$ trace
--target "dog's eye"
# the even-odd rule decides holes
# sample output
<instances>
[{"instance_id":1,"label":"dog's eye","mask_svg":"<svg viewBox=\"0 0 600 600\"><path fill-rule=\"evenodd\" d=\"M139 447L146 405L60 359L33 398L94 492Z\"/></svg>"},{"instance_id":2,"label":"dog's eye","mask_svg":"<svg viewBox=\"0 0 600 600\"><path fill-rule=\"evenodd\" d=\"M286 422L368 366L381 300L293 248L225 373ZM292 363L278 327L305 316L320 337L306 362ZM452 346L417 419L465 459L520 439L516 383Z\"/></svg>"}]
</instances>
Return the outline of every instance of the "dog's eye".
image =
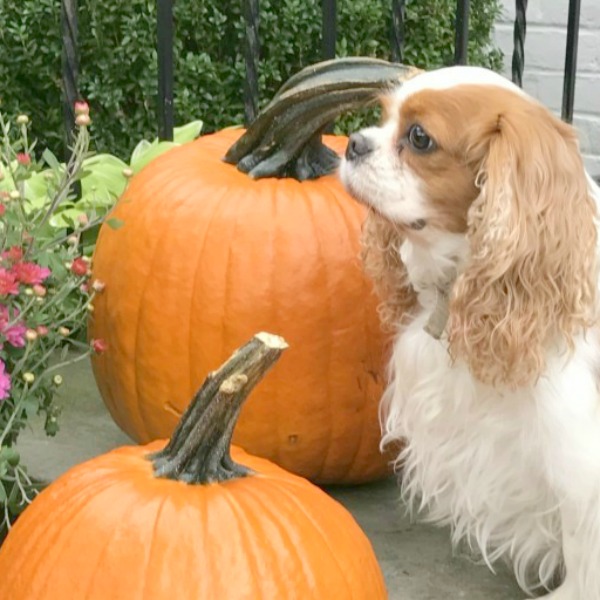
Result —
<instances>
[{"instance_id":1,"label":"dog's eye","mask_svg":"<svg viewBox=\"0 0 600 600\"><path fill-rule=\"evenodd\" d=\"M426 132L420 124L414 124L409 128L407 135L407 140L412 149L421 153L428 152L434 149L435 145L433 140Z\"/></svg>"}]
</instances>

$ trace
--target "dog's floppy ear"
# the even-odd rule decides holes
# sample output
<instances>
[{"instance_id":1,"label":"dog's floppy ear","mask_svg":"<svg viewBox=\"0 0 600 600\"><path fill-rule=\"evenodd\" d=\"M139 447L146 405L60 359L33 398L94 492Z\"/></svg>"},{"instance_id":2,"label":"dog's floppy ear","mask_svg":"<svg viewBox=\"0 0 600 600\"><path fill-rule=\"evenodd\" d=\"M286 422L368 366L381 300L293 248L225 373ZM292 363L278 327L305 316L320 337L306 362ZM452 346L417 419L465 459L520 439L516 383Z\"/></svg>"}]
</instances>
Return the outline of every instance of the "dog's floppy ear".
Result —
<instances>
[{"instance_id":1,"label":"dog's floppy ear","mask_svg":"<svg viewBox=\"0 0 600 600\"><path fill-rule=\"evenodd\" d=\"M363 225L361 241L362 245L361 257L365 271L374 282L375 289L382 302L379 309L382 324L388 329L395 331L406 321L407 316L416 303L416 296L409 282L407 272L400 256L400 247L404 239L396 226L373 211L370 211Z\"/></svg>"},{"instance_id":2,"label":"dog's floppy ear","mask_svg":"<svg viewBox=\"0 0 600 600\"><path fill-rule=\"evenodd\" d=\"M448 333L452 357L465 360L477 378L491 384L523 385L534 382L545 367L545 352L550 345L565 340L571 349L573 335L592 324L596 317L596 207L589 180L586 176L574 130L541 106L533 105L527 109L500 115L492 130L481 136L483 146L474 151L481 156L479 178L480 194L470 208L467 234L471 252L470 261L456 282L451 301Z\"/></svg>"}]
</instances>

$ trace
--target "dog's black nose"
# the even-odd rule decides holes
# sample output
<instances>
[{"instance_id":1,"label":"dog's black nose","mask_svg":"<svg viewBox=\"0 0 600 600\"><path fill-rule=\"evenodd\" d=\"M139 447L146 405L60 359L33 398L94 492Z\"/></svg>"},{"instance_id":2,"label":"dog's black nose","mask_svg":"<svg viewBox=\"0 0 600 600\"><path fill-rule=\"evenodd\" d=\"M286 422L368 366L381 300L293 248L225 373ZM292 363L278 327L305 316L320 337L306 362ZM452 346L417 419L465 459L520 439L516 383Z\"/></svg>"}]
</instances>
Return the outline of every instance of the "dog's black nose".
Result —
<instances>
[{"instance_id":1,"label":"dog's black nose","mask_svg":"<svg viewBox=\"0 0 600 600\"><path fill-rule=\"evenodd\" d=\"M345 154L346 159L350 161L354 161L359 159L372 152L374 147L372 141L364 135L360 133L353 133L350 137L347 146Z\"/></svg>"}]
</instances>

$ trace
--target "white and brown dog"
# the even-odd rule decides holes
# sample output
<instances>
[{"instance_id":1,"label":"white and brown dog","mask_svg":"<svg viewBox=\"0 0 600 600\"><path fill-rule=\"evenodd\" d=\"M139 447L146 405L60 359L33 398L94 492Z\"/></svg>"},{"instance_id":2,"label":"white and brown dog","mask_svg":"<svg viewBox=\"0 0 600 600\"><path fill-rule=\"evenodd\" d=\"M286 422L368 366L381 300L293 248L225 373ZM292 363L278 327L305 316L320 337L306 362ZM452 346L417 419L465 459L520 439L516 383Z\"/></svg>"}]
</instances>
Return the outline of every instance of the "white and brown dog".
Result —
<instances>
[{"instance_id":1,"label":"white and brown dog","mask_svg":"<svg viewBox=\"0 0 600 600\"><path fill-rule=\"evenodd\" d=\"M370 219L378 225L366 228L366 249L379 254L375 277L388 294L389 314L397 319L389 385L382 404L383 444L399 439L406 443L398 459L406 499L431 520L452 526L454 543L464 539L491 565L502 558L511 561L520 586L530 594L561 585L546 597L555 600L600 600L600 358L597 221L600 191L585 171L575 131L523 91L492 71L473 67L451 67L418 75L384 97L384 123L352 135L339 174L352 195L371 209Z\"/></svg>"}]
</instances>

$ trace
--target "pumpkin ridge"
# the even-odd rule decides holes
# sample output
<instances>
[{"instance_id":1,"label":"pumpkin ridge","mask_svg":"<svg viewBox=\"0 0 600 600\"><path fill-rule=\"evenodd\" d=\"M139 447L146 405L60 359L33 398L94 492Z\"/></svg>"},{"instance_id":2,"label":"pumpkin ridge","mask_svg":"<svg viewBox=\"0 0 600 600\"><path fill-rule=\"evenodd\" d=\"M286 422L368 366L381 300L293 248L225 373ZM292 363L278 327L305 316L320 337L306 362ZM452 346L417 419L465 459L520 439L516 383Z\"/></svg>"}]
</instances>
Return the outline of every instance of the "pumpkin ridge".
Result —
<instances>
[{"instance_id":1,"label":"pumpkin ridge","mask_svg":"<svg viewBox=\"0 0 600 600\"><path fill-rule=\"evenodd\" d=\"M161 245L157 243L152 253L152 257L148 264L147 272L145 273L144 284L140 297L137 311L135 311L136 318L135 327L136 332L133 353L134 357L133 362L133 378L134 388L133 392L135 396L140 397L140 380L144 377L143 368L138 358L141 354L138 350L140 342L142 315L144 309L145 301L150 285L150 274L151 266L154 262L161 249ZM143 414L143 403L135 401L133 409L138 416L145 439L148 440L152 437L149 430L148 424ZM175 219L171 218L168 223L165 235L172 229Z\"/></svg>"},{"instance_id":2,"label":"pumpkin ridge","mask_svg":"<svg viewBox=\"0 0 600 600\"><path fill-rule=\"evenodd\" d=\"M329 554L333 560L331 561L337 565L340 575L340 579L349 585L346 577L344 576L345 570L339 560L337 554L329 542L327 534L323 530L319 523L315 520L314 516L310 514L302 503L298 502L297 497L289 492L286 488L282 486L278 489L285 495L287 495L291 503L297 507L298 512L302 514L308 523L312 526L313 530L318 532L323 544L327 549ZM340 594L339 598L345 600L351 600L355 597L352 588L348 588L348 593L345 595ZM365 598L361 598L358 600L366 600ZM343 506L344 511L348 512Z\"/></svg>"},{"instance_id":3,"label":"pumpkin ridge","mask_svg":"<svg viewBox=\"0 0 600 600\"><path fill-rule=\"evenodd\" d=\"M223 488L222 498L227 502L231 512L234 516L239 534L242 539L241 543L245 550L244 554L247 558L247 565L252 575L251 580L253 582L254 592L249 598L261 598L260 590L256 587L262 573L255 556L260 556L260 549L257 545L256 540L249 532L251 529L248 519L243 510L240 509L239 503L227 489ZM264 545L261 550L264 552Z\"/></svg>"},{"instance_id":4,"label":"pumpkin ridge","mask_svg":"<svg viewBox=\"0 0 600 600\"><path fill-rule=\"evenodd\" d=\"M336 475L336 480L353 480L353 474L356 469L360 473L362 466L361 462L355 465L357 457L363 456L364 446L367 440L365 433L368 426L369 421L365 416L366 411L370 408L366 397L360 409L361 416L359 420L360 424L360 433L352 438L358 442L354 445L351 459L347 462L347 467ZM338 208L342 219L343 219L348 233L348 241L351 243L352 236L350 234L355 229L355 225L351 223L350 216L329 185L325 185L326 189ZM369 329L368 324L369 321L367 311L368 302L362 303L364 318L363 316L362 322L365 340L371 340L373 336ZM374 293L368 279L363 277L361 283L363 290L362 298L367 298ZM356 268L361 270L359 255L357 252L356 259ZM371 348L372 344L367 341L364 348ZM366 365L362 366L366 369Z\"/></svg>"},{"instance_id":5,"label":"pumpkin ridge","mask_svg":"<svg viewBox=\"0 0 600 600\"><path fill-rule=\"evenodd\" d=\"M317 247L321 269L324 274L326 295L326 308L327 330L332 332L334 322L332 306L331 305L331 280L324 255L320 229L318 224L319 222L315 216L314 208L311 199L307 203L314 238L317 242L316 247ZM326 445L316 477L321 479L327 464L329 455L331 451L335 426L335 421L333 411L332 402L327 402L328 421L328 432L326 438ZM332 348L332 336L326 336L327 353L323 353L322 359L324 364L326 397L331 398L335 397L332 393L331 384L332 364L331 366Z\"/></svg>"},{"instance_id":6,"label":"pumpkin ridge","mask_svg":"<svg viewBox=\"0 0 600 600\"><path fill-rule=\"evenodd\" d=\"M100 481L95 481L83 487L75 486L78 488L74 496L69 496L69 503L64 503L60 505L59 510L61 510L60 514L53 514L52 521L37 512L33 513L37 506L31 506L26 509L41 520L34 519L30 522L21 523L22 519L20 519L15 523L14 527L25 531L32 530L24 538L32 549L39 547L37 541L44 537L48 531L55 527L53 544L56 544L61 534L64 534L63 529L56 526L56 522L59 518L63 519L65 514L70 515L69 519L78 513L81 507L87 502L90 486L94 489L94 484L97 484L100 489L100 494L114 484ZM38 552L37 561L33 561L33 557L29 556L27 560L30 565L34 562L36 572L39 568L39 564L46 560L43 552ZM18 569L10 569L5 573L3 573L3 577L9 576L12 572L16 578L18 574ZM49 581L52 575L52 570L50 569L47 576L46 583ZM49 494L49 490L43 490L40 494L41 497ZM78 498L81 502L77 502Z\"/></svg>"},{"instance_id":7,"label":"pumpkin ridge","mask_svg":"<svg viewBox=\"0 0 600 600\"><path fill-rule=\"evenodd\" d=\"M228 313L230 305L232 290L232 279L233 275L232 270L232 264L233 248L235 243L236 233L240 218L241 211L237 210L233 210L234 217L230 228L228 248L223 270L224 276L223 299L223 323L220 330L221 334L221 342L222 348L227 348L228 344L230 332L228 331L229 315ZM229 199L231 204L235 203L231 199L230 195L224 194L225 198Z\"/></svg>"},{"instance_id":8,"label":"pumpkin ridge","mask_svg":"<svg viewBox=\"0 0 600 600\"><path fill-rule=\"evenodd\" d=\"M202 262L199 258L205 254L208 241L209 233L218 213L223 208L220 200L215 202L214 207L206 223L204 231L204 237L202 241L201 248L198 252L194 272L190 302L190 314L192 314L194 307L197 291L197 282ZM193 348L192 339L195 331L190 322L188 334L188 370L189 385L188 389L193 389L194 385L193 380L193 362L191 354ZM228 190L223 188L222 195L226 197Z\"/></svg>"},{"instance_id":9,"label":"pumpkin ridge","mask_svg":"<svg viewBox=\"0 0 600 600\"><path fill-rule=\"evenodd\" d=\"M363 403L360 410L361 416L359 420L360 424L360 433L354 439L358 438L357 443L355 443L351 458L347 463L347 467L340 476L344 479L350 477L355 467L355 462L358 456L362 455L363 447L365 439L365 429L368 421L365 417L365 413L368 408L368 396ZM362 303L364 318L363 316L362 322L365 339L364 348L370 348L371 345L367 342L369 335L367 324L368 320L368 316L366 311L367 303ZM354 228L349 221L348 216L338 202L337 204L345 224L348 235L348 240L352 239L350 233ZM371 292L368 288L368 280L362 277L361 282L363 290L362 297L366 298ZM360 268L359 260L357 255L357 268Z\"/></svg>"},{"instance_id":10,"label":"pumpkin ridge","mask_svg":"<svg viewBox=\"0 0 600 600\"><path fill-rule=\"evenodd\" d=\"M166 494L164 497L160 498L149 537L149 546L146 553L147 559L144 566L140 568L142 575L143 585L140 592L140 600L144 600L146 597L146 590L148 583L148 579L146 576L146 571L148 571L151 565L153 553L155 552L157 534L162 513L169 499L169 498Z\"/></svg>"},{"instance_id":11,"label":"pumpkin ridge","mask_svg":"<svg viewBox=\"0 0 600 600\"><path fill-rule=\"evenodd\" d=\"M117 525L106 539L103 547L97 557L96 568L92 569L95 575L89 579L85 593L81 599L94 598L93 590L96 586L97 577L103 576L103 571L99 569L105 559L107 553L117 537L123 531L122 526L127 527L127 518L130 514L138 509L138 507L135 502L131 502L129 508L121 507L124 511ZM57 560L61 557L61 553L56 553ZM54 569L50 569L48 574L52 575ZM74 527L72 531L77 532L78 527ZM78 516L84 515L80 512Z\"/></svg>"},{"instance_id":12,"label":"pumpkin ridge","mask_svg":"<svg viewBox=\"0 0 600 600\"><path fill-rule=\"evenodd\" d=\"M304 561L291 535L288 534L288 529L282 521L282 517L270 508L270 506L261 501L254 488L247 488L245 491L246 496L250 498L254 506L260 509L261 512L266 515L273 527L277 529L277 532L283 541L283 545L289 550L288 555L294 560L294 564L298 566L293 572L300 570L304 574L305 578L309 577L311 573ZM272 485L276 482L272 478L268 478L267 487L271 487L276 493L280 493L278 485ZM287 488L291 482L297 486L296 482L286 478L284 484ZM299 489L300 492L306 493L306 488ZM276 494L272 494L270 498L275 498ZM276 483L284 481L280 479ZM277 504L279 510L281 505ZM298 485L299 488L303 487Z\"/></svg>"},{"instance_id":13,"label":"pumpkin ridge","mask_svg":"<svg viewBox=\"0 0 600 600\"><path fill-rule=\"evenodd\" d=\"M277 274L279 271L279 265L278 258L280 254L277 249L283 247L280 242L281 233L279 227L272 228L273 233L269 236L270 244L270 255L272 258L269 262L269 288L270 290L269 297L271 301L269 309L269 313L274 315L274 322L278 322L277 305L276 298L279 296L275 293L277 290ZM279 400L279 389L276 387L271 396L271 406L275 408L272 424L276 441L282 439L281 434L282 424L281 413L281 403ZM271 208L270 217L273 223L278 223L279 206L277 188L271 188L270 201ZM279 465L282 457L281 445L276 443L273 459Z\"/></svg>"},{"instance_id":14,"label":"pumpkin ridge","mask_svg":"<svg viewBox=\"0 0 600 600\"><path fill-rule=\"evenodd\" d=\"M40 563L46 571L44 579L44 587L49 585L48 590L52 587L52 580L56 565L61 562L62 553L62 549L70 547L72 543L72 538L77 534L77 527L71 529L61 528L57 531L57 536L53 541L53 550L54 560L48 564L45 563L48 559L43 552L39 552L36 571L40 570ZM65 518L65 514L70 514L69 521L76 520L83 515L82 513L89 499L85 485L79 491L81 496L82 502L76 505L68 504L60 505L71 510L63 510L60 516L56 514L52 515L54 520L61 520ZM95 497L99 502L99 495L114 487L114 483L109 483ZM82 600L85 600L86 595Z\"/></svg>"}]
</instances>

